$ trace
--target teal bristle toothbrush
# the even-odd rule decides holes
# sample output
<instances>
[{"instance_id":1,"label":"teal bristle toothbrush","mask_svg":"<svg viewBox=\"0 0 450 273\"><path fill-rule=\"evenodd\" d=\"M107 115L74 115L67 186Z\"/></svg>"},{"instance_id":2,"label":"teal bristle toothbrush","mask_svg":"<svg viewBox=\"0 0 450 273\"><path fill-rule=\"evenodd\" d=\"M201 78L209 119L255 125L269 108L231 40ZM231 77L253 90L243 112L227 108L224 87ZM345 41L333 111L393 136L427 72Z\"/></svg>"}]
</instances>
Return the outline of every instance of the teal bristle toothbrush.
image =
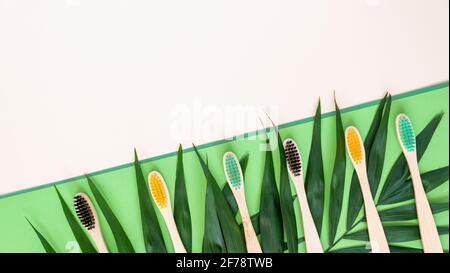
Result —
<instances>
[{"instance_id":1,"label":"teal bristle toothbrush","mask_svg":"<svg viewBox=\"0 0 450 273\"><path fill-rule=\"evenodd\" d=\"M236 200L243 224L247 250L250 253L262 253L261 247L258 240L251 221L248 210L246 202L243 175L241 167L237 158L235 154L231 152L226 152L223 157L223 166L225 171L225 175L228 183Z\"/></svg>"},{"instance_id":2,"label":"teal bristle toothbrush","mask_svg":"<svg viewBox=\"0 0 450 273\"><path fill-rule=\"evenodd\" d=\"M100 253L107 253L109 252L106 246L100 227L97 214L95 208L92 203L89 197L84 193L77 193L74 198L74 205L76 212L78 218L83 226L87 231L96 244L97 248Z\"/></svg>"},{"instance_id":3,"label":"teal bristle toothbrush","mask_svg":"<svg viewBox=\"0 0 450 273\"><path fill-rule=\"evenodd\" d=\"M415 135L411 121L406 114L399 114L396 119L397 135L409 168L413 186L420 232L423 246L424 252L429 253L442 253L443 249L440 240L438 231L433 216L432 211L428 202L423 186L418 166L416 150L416 140Z\"/></svg>"},{"instance_id":4,"label":"teal bristle toothbrush","mask_svg":"<svg viewBox=\"0 0 450 273\"><path fill-rule=\"evenodd\" d=\"M303 166L299 150L297 145L294 140L290 139L286 139L284 142L284 148L286 156L286 159L290 176L295 188L300 206L306 247L308 253L323 253L323 250L318 232L314 223L309 207L305 191L304 185L303 170Z\"/></svg>"}]
</instances>

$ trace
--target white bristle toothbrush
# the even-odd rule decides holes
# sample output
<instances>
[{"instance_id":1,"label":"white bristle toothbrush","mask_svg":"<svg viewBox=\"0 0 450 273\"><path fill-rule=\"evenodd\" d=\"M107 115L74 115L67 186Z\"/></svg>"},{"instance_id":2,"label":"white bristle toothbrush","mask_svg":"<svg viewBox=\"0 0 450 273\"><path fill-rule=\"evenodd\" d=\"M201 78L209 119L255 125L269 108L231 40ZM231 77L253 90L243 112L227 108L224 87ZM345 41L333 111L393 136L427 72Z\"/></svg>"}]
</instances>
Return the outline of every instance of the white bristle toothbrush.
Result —
<instances>
[{"instance_id":1,"label":"white bristle toothbrush","mask_svg":"<svg viewBox=\"0 0 450 273\"><path fill-rule=\"evenodd\" d=\"M295 187L297 194L297 198L299 202L301 211L304 234L304 236L306 247L308 253L323 253L323 250L318 232L314 223L314 221L310 211L305 191L304 185L303 166L301 156L297 145L293 139L286 139L284 142L284 147L288 169L291 179Z\"/></svg>"},{"instance_id":2,"label":"white bristle toothbrush","mask_svg":"<svg viewBox=\"0 0 450 273\"><path fill-rule=\"evenodd\" d=\"M77 193L74 197L74 205L76 212L78 218L83 226L91 236L95 243L99 252L102 253L109 253L102 234L99 223L97 214L95 208L92 203L88 196L84 193Z\"/></svg>"},{"instance_id":3,"label":"white bristle toothbrush","mask_svg":"<svg viewBox=\"0 0 450 273\"><path fill-rule=\"evenodd\" d=\"M262 253L261 247L258 240L251 221L248 210L246 202L243 175L241 167L237 158L235 154L231 152L226 152L223 157L223 165L227 181L231 189L238 206L239 211L241 216L242 222L244 229L247 251L250 253Z\"/></svg>"},{"instance_id":4,"label":"white bristle toothbrush","mask_svg":"<svg viewBox=\"0 0 450 273\"><path fill-rule=\"evenodd\" d=\"M423 186L418 166L416 150L416 139L412 124L407 115L403 114L399 114L396 119L397 135L409 168L414 192L419 226L424 252L429 253L442 253L443 249L440 240L439 235L433 216L432 211L428 202Z\"/></svg>"},{"instance_id":5,"label":"white bristle toothbrush","mask_svg":"<svg viewBox=\"0 0 450 273\"><path fill-rule=\"evenodd\" d=\"M345 135L346 144L348 153L358 177L363 197L366 218L371 247L373 253L389 253L390 251L384 231L383 226L374 203L371 192L367 175L365 150L362 139L358 131L355 127L351 126L346 128Z\"/></svg>"},{"instance_id":6,"label":"white bristle toothbrush","mask_svg":"<svg viewBox=\"0 0 450 273\"><path fill-rule=\"evenodd\" d=\"M169 193L165 182L163 178L160 173L156 171L152 171L148 177L150 188L151 195L162 215L168 230L176 253L187 253L181 239L178 231L176 225L171 208Z\"/></svg>"}]
</instances>

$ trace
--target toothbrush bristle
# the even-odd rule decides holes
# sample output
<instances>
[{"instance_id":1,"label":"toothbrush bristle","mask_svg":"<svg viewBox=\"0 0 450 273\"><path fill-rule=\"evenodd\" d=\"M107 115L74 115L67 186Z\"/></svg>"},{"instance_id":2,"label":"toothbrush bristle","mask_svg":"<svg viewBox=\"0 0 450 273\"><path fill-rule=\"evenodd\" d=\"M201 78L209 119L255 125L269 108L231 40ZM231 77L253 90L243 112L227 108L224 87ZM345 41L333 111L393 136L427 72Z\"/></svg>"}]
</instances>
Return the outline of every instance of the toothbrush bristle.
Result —
<instances>
[{"instance_id":1,"label":"toothbrush bristle","mask_svg":"<svg viewBox=\"0 0 450 273\"><path fill-rule=\"evenodd\" d=\"M149 178L150 190L153 198L156 204L161 208L165 208L167 205L167 198L165 190L162 179L161 178L157 173L151 173Z\"/></svg>"},{"instance_id":2,"label":"toothbrush bristle","mask_svg":"<svg viewBox=\"0 0 450 273\"><path fill-rule=\"evenodd\" d=\"M301 175L302 171L302 162L300 156L297 146L293 141L289 139L285 143L285 150L286 158L288 165L289 168L294 176L298 176Z\"/></svg>"},{"instance_id":3,"label":"toothbrush bristle","mask_svg":"<svg viewBox=\"0 0 450 273\"><path fill-rule=\"evenodd\" d=\"M225 155L225 167L228 178L230 183L235 190L239 190L242 184L242 179L241 175L239 162L230 154Z\"/></svg>"},{"instance_id":4,"label":"toothbrush bristle","mask_svg":"<svg viewBox=\"0 0 450 273\"><path fill-rule=\"evenodd\" d=\"M88 230L91 230L95 228L95 218L92 209L89 204L88 202L83 195L79 194L77 194L74 198L74 206L78 217L83 226Z\"/></svg>"},{"instance_id":5,"label":"toothbrush bristle","mask_svg":"<svg viewBox=\"0 0 450 273\"><path fill-rule=\"evenodd\" d=\"M398 120L398 128L401 141L401 142L405 149L409 152L414 152L416 148L416 140L415 135L412 124L409 118L405 115L401 115Z\"/></svg>"},{"instance_id":6,"label":"toothbrush bristle","mask_svg":"<svg viewBox=\"0 0 450 273\"><path fill-rule=\"evenodd\" d=\"M363 158L363 144L362 144L360 139L359 134L355 128L351 127L349 127L346 132L346 136L347 146L349 153L349 154L352 159L356 164L360 164L362 162Z\"/></svg>"}]
</instances>

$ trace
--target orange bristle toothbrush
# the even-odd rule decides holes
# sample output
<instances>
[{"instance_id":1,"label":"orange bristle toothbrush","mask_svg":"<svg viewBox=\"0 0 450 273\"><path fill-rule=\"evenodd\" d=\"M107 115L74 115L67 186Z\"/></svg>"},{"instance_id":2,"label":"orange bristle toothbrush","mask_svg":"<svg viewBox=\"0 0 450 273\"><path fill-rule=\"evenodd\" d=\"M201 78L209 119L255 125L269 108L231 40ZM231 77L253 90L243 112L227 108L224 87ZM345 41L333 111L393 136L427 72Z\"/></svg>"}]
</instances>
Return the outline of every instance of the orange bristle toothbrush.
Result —
<instances>
[{"instance_id":1,"label":"orange bristle toothbrush","mask_svg":"<svg viewBox=\"0 0 450 273\"><path fill-rule=\"evenodd\" d=\"M366 158L364 146L359 132L356 128L351 126L346 128L345 135L346 144L348 153L358 177L363 197L366 217L371 247L373 253L389 253L390 251L383 227L373 200L367 175L366 164Z\"/></svg>"},{"instance_id":2,"label":"orange bristle toothbrush","mask_svg":"<svg viewBox=\"0 0 450 273\"><path fill-rule=\"evenodd\" d=\"M179 235L176 225L171 208L170 198L168 190L165 182L163 178L160 173L156 171L152 171L149 175L148 178L150 189L151 194L156 204L159 209L167 227L176 253L187 253Z\"/></svg>"}]
</instances>

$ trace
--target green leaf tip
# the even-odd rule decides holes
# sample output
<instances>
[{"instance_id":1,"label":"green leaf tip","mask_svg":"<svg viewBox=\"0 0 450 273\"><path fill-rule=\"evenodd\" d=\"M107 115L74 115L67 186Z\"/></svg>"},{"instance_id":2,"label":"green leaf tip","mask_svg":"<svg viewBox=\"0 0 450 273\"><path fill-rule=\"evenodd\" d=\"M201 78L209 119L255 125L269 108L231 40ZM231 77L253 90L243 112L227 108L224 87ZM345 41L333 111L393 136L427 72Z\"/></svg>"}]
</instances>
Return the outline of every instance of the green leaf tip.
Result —
<instances>
[{"instance_id":1,"label":"green leaf tip","mask_svg":"<svg viewBox=\"0 0 450 273\"><path fill-rule=\"evenodd\" d=\"M329 245L333 245L337 231L341 213L342 208L344 191L345 183L346 161L345 144L345 136L341 114L341 112L337 103L335 99L336 125L336 152L333 170L332 173L330 195L329 208L328 239Z\"/></svg>"},{"instance_id":2,"label":"green leaf tip","mask_svg":"<svg viewBox=\"0 0 450 273\"><path fill-rule=\"evenodd\" d=\"M56 253L55 249L54 249L48 241L42 234L42 233L37 230L37 229L26 216L25 218L28 223L32 228L40 241L42 245L42 246L46 252L47 253Z\"/></svg>"},{"instance_id":3,"label":"green leaf tip","mask_svg":"<svg viewBox=\"0 0 450 273\"><path fill-rule=\"evenodd\" d=\"M138 199L140 210L141 222L143 235L143 239L145 247L145 251L149 253L166 253L167 251L160 227L155 210L151 202L151 198L148 185L142 171L142 169L135 149L135 159L134 163L136 186L137 187Z\"/></svg>"},{"instance_id":4,"label":"green leaf tip","mask_svg":"<svg viewBox=\"0 0 450 273\"><path fill-rule=\"evenodd\" d=\"M322 226L324 207L324 193L325 187L324 172L321 137L321 112L320 99L319 101L314 118L314 119L311 143L307 169L305 179L305 190L313 219L319 233L321 232Z\"/></svg>"},{"instance_id":5,"label":"green leaf tip","mask_svg":"<svg viewBox=\"0 0 450 273\"><path fill-rule=\"evenodd\" d=\"M273 157L271 151L265 151L265 158L263 178L261 190L260 202L259 223L261 239L261 246L264 253L282 253L284 250L284 238L283 223L279 195L276 182ZM267 138L265 143L269 144L269 139Z\"/></svg>"},{"instance_id":6,"label":"green leaf tip","mask_svg":"<svg viewBox=\"0 0 450 273\"><path fill-rule=\"evenodd\" d=\"M214 252L221 252L225 251L235 253L246 252L244 237L239 226L236 221L235 216L233 212L215 179L205 162L201 157L195 145L193 146L201 166L207 182L207 188L206 203L205 203L207 211L211 208L206 205L209 204L216 207L215 213L209 212L208 214L210 218L205 219L205 230L204 247L205 251ZM222 239L216 238L211 235L214 231L217 234L222 234ZM224 249L222 245L217 245L223 241L225 243L226 249ZM211 234L206 232L207 227L211 232ZM221 226L217 227L217 218L220 225Z\"/></svg>"},{"instance_id":7,"label":"green leaf tip","mask_svg":"<svg viewBox=\"0 0 450 273\"><path fill-rule=\"evenodd\" d=\"M190 252L192 251L192 229L190 209L187 193L185 177L184 171L183 154L183 149L181 144L179 144L178 149L177 155L176 172L175 184L174 203L174 217L180 236L187 251Z\"/></svg>"},{"instance_id":8,"label":"green leaf tip","mask_svg":"<svg viewBox=\"0 0 450 273\"><path fill-rule=\"evenodd\" d=\"M281 136L275 125L272 120L273 128L277 135L277 146L279 154L280 160L280 203L281 213L283 224L284 229L287 240L288 249L290 253L298 253L298 238L296 221L296 217L292 200L292 195L291 188L285 155L284 149L282 146L282 141Z\"/></svg>"}]
</instances>

